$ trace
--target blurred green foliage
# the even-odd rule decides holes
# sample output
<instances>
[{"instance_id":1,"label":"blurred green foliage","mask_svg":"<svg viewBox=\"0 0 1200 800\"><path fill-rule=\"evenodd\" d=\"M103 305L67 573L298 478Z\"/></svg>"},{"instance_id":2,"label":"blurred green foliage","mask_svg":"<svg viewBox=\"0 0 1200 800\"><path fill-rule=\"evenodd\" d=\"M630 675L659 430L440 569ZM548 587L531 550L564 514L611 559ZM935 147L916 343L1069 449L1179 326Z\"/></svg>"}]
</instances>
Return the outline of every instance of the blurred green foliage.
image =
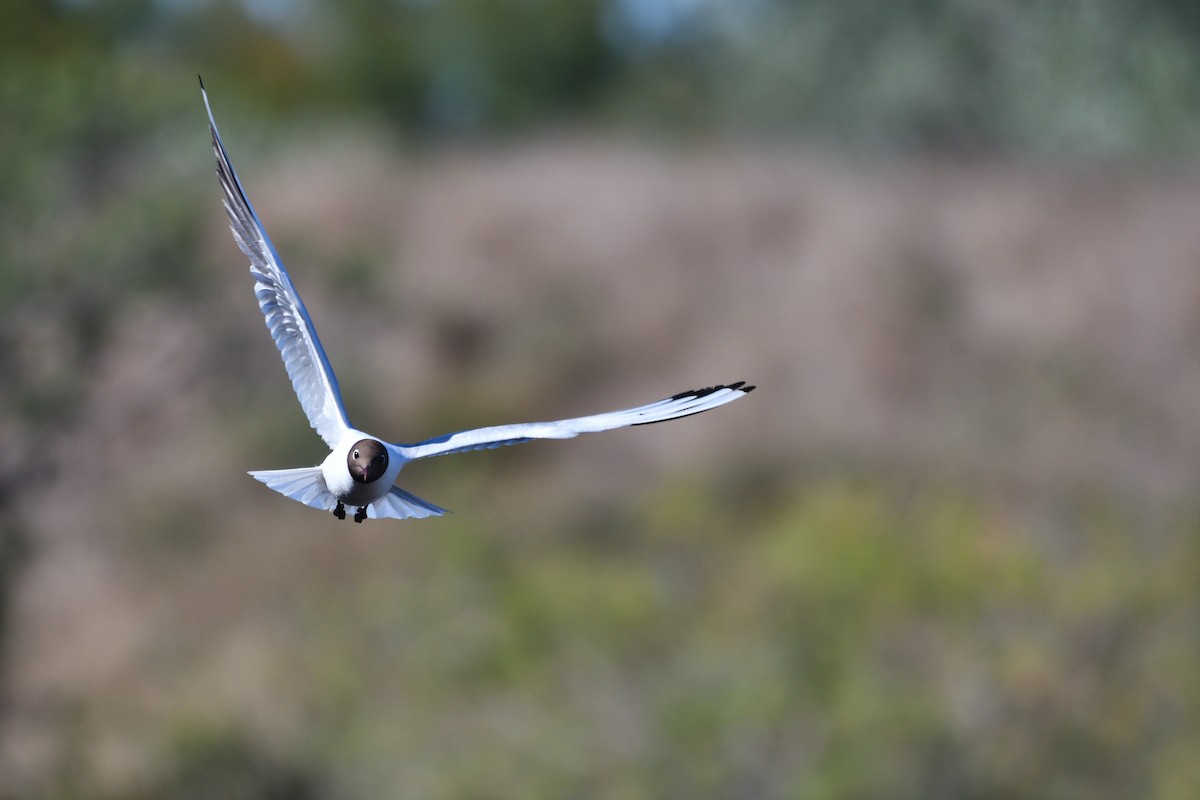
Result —
<instances>
[{"instance_id":1,"label":"blurred green foliage","mask_svg":"<svg viewBox=\"0 0 1200 800\"><path fill-rule=\"evenodd\" d=\"M306 710L283 742L258 737L205 706L180 710L158 747L161 771L116 797L320 797L410 795L434 798L523 797L669 798L750 796L803 798L1194 797L1200 786L1192 755L1200 740L1194 672L1200 554L1188 523L1165 549L1102 533L1113 514L1080 507L1064 525L1099 533L1065 558L1002 508L967 498L953 487L915 492L887 481L796 478L768 506L749 516L727 489L687 482L665 487L622 520L606 516L545 521L522 542L451 518L400 563L386 557L363 563L350 582L337 570L296 592L275 622L290 635L271 644L284 673L273 692ZM76 787L88 785L87 761L70 761Z\"/></svg>"},{"instance_id":2,"label":"blurred green foliage","mask_svg":"<svg viewBox=\"0 0 1200 800\"><path fill-rule=\"evenodd\" d=\"M375 114L403 131L496 131L555 122L623 120L661 126L825 136L831 144L894 147L962 147L1084 155L1192 151L1198 116L1200 13L1183 0L984 4L973 0L912 0L900 3L768 0L738 3L715 0L348 0L176 0L82 0L66 3L12 0L1 37L6 139L33 153L66 148L98 157L125 141L153 134L156 125L195 106L182 82L200 71L227 96L237 90L269 110L300 104L336 107L340 113ZM37 164L9 158L4 169L44 175Z\"/></svg>"}]
</instances>

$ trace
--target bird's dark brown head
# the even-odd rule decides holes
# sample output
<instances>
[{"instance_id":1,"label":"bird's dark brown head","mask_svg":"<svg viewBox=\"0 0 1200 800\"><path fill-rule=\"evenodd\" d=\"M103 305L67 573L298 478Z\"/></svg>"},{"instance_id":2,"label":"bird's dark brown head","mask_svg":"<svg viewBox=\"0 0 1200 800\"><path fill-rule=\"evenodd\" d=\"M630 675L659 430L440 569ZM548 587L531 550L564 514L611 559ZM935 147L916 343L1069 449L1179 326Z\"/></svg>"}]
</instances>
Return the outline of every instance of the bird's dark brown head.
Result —
<instances>
[{"instance_id":1,"label":"bird's dark brown head","mask_svg":"<svg viewBox=\"0 0 1200 800\"><path fill-rule=\"evenodd\" d=\"M388 450L381 442L371 439L357 441L350 449L347 456L347 464L351 477L355 482L364 484L373 482L382 476L386 472L388 465Z\"/></svg>"}]
</instances>

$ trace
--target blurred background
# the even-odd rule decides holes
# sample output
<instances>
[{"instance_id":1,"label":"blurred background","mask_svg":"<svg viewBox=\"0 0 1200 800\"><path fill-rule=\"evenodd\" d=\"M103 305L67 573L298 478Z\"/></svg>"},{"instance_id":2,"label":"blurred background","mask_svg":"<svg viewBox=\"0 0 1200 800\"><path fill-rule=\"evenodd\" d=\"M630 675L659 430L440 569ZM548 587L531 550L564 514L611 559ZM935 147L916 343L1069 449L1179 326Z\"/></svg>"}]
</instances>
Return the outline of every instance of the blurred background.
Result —
<instances>
[{"instance_id":1,"label":"blurred background","mask_svg":"<svg viewBox=\"0 0 1200 800\"><path fill-rule=\"evenodd\" d=\"M1200 793L1200 8L1193 2L638 0L6 0L0 43L0 797L171 798L1196 798ZM411 464L400 485L456 512L439 520L348 525L267 491L244 471L316 464L325 453L295 402L222 212L196 74L203 74L232 159L314 315L356 425L407 442L466 427L571 416L633 405L696 386L747 379L762 388L731 407L670 424Z\"/></svg>"}]
</instances>

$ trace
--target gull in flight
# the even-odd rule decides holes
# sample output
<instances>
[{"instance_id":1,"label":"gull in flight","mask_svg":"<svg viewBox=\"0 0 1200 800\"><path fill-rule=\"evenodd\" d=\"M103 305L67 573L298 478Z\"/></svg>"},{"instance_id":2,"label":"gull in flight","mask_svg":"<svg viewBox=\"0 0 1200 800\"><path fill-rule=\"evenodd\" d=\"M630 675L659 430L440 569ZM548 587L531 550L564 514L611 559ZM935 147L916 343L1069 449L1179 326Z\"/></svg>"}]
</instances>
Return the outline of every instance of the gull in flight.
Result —
<instances>
[{"instance_id":1,"label":"gull in flight","mask_svg":"<svg viewBox=\"0 0 1200 800\"><path fill-rule=\"evenodd\" d=\"M310 423L332 451L320 465L294 469L252 471L248 474L284 496L345 519L348 507L356 509L353 518L357 523L369 518L424 518L442 515L446 511L399 488L394 484L404 464L417 459L516 444L538 439L567 439L579 434L661 422L700 413L736 400L756 388L740 382L687 391L647 405L565 420L492 426L439 436L413 444L393 444L355 428L348 422L336 378L306 307L244 191L221 140L202 81L201 92L206 107L221 190L234 239L249 260L258 303L300 403Z\"/></svg>"}]
</instances>

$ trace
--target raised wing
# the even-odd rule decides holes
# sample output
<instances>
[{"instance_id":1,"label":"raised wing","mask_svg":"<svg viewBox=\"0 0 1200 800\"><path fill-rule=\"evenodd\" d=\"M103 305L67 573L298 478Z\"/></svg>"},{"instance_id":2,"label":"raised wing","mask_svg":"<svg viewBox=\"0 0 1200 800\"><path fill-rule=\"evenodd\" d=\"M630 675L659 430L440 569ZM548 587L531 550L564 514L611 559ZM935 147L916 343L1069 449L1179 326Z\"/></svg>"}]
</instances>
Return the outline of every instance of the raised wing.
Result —
<instances>
[{"instance_id":1,"label":"raised wing","mask_svg":"<svg viewBox=\"0 0 1200 800\"><path fill-rule=\"evenodd\" d=\"M280 353L295 392L310 423L331 449L336 446L344 431L349 429L337 380L321 345L310 317L276 251L258 218L239 181L221 141L202 81L201 90L208 115L219 180L224 194L223 200L235 241L249 259L257 299L271 335Z\"/></svg>"},{"instance_id":2,"label":"raised wing","mask_svg":"<svg viewBox=\"0 0 1200 800\"><path fill-rule=\"evenodd\" d=\"M756 387L740 382L687 391L654 403L627 409L571 419L550 422L511 424L470 430L438 437L410 445L396 445L408 460L517 444L536 439L570 439L581 433L602 431L630 426L656 423L692 415L718 407L744 396Z\"/></svg>"}]
</instances>

